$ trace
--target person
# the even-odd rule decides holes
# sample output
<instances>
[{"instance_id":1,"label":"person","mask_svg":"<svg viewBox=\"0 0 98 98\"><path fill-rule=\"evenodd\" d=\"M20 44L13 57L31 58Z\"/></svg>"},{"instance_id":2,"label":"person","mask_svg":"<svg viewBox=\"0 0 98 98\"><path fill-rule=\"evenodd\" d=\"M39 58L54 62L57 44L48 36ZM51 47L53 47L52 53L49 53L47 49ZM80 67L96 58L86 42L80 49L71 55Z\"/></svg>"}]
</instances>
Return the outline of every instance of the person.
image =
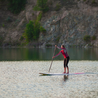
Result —
<instances>
[{"instance_id":1,"label":"person","mask_svg":"<svg viewBox=\"0 0 98 98\"><path fill-rule=\"evenodd\" d=\"M61 50L57 55L53 56L53 58L54 58L61 54L64 56L64 73L67 73L68 74L69 73L69 69L68 65L69 61L69 56L65 47L63 46L65 45L61 45L61 48L56 45L55 46L55 47ZM67 72L66 71L67 69Z\"/></svg>"}]
</instances>

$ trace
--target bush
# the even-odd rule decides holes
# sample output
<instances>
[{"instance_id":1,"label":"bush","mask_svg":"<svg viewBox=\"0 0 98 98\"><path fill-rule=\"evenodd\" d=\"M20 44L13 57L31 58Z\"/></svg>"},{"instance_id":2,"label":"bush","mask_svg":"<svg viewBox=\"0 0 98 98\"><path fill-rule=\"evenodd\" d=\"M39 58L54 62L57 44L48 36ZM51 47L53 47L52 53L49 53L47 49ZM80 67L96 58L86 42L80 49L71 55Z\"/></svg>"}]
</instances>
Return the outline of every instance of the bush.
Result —
<instances>
[{"instance_id":1,"label":"bush","mask_svg":"<svg viewBox=\"0 0 98 98\"><path fill-rule=\"evenodd\" d=\"M26 40L26 42L30 42L32 40L37 40L39 36L40 31L39 27L40 29L40 23L37 21L33 22L35 21L30 21L26 26L25 33L23 35Z\"/></svg>"},{"instance_id":2,"label":"bush","mask_svg":"<svg viewBox=\"0 0 98 98\"><path fill-rule=\"evenodd\" d=\"M83 39L84 39L85 42L90 42L91 38L90 35L85 35Z\"/></svg>"},{"instance_id":3,"label":"bush","mask_svg":"<svg viewBox=\"0 0 98 98\"><path fill-rule=\"evenodd\" d=\"M56 6L55 10L58 11L60 10L61 5L57 3Z\"/></svg>"},{"instance_id":4,"label":"bush","mask_svg":"<svg viewBox=\"0 0 98 98\"><path fill-rule=\"evenodd\" d=\"M40 21L42 17L42 13L41 11L37 18L37 21Z\"/></svg>"},{"instance_id":5,"label":"bush","mask_svg":"<svg viewBox=\"0 0 98 98\"><path fill-rule=\"evenodd\" d=\"M47 4L48 0L37 0L37 4L36 5L33 9L36 11L41 11L45 13L46 12L50 9L49 8Z\"/></svg>"},{"instance_id":6,"label":"bush","mask_svg":"<svg viewBox=\"0 0 98 98\"><path fill-rule=\"evenodd\" d=\"M96 4L95 0L92 0L92 4Z\"/></svg>"},{"instance_id":7,"label":"bush","mask_svg":"<svg viewBox=\"0 0 98 98\"><path fill-rule=\"evenodd\" d=\"M0 37L0 45L2 45L3 41L3 37L1 35Z\"/></svg>"},{"instance_id":8,"label":"bush","mask_svg":"<svg viewBox=\"0 0 98 98\"><path fill-rule=\"evenodd\" d=\"M29 42L33 40L37 40L39 37L40 30L41 31L45 31L45 29L41 26L39 21L40 21L42 17L42 13L40 13L35 21L29 21L29 22L26 26L25 33L23 33L23 35L26 40L26 42Z\"/></svg>"},{"instance_id":9,"label":"bush","mask_svg":"<svg viewBox=\"0 0 98 98\"><path fill-rule=\"evenodd\" d=\"M96 36L94 36L96 35L92 36L92 40L96 40Z\"/></svg>"},{"instance_id":10,"label":"bush","mask_svg":"<svg viewBox=\"0 0 98 98\"><path fill-rule=\"evenodd\" d=\"M41 25L40 28L40 32L46 32L46 31Z\"/></svg>"},{"instance_id":11,"label":"bush","mask_svg":"<svg viewBox=\"0 0 98 98\"><path fill-rule=\"evenodd\" d=\"M39 21L35 21L34 25L33 34L33 39L36 40L39 38L40 29L40 25Z\"/></svg>"},{"instance_id":12,"label":"bush","mask_svg":"<svg viewBox=\"0 0 98 98\"><path fill-rule=\"evenodd\" d=\"M28 42L32 40L33 35L34 23L33 21L29 21L29 22L26 26L25 33L23 35L26 40L26 42Z\"/></svg>"},{"instance_id":13,"label":"bush","mask_svg":"<svg viewBox=\"0 0 98 98\"><path fill-rule=\"evenodd\" d=\"M20 40L21 42L24 38L22 35L20 38Z\"/></svg>"},{"instance_id":14,"label":"bush","mask_svg":"<svg viewBox=\"0 0 98 98\"><path fill-rule=\"evenodd\" d=\"M5 24L2 24L2 27L5 27Z\"/></svg>"},{"instance_id":15,"label":"bush","mask_svg":"<svg viewBox=\"0 0 98 98\"><path fill-rule=\"evenodd\" d=\"M16 14L20 13L23 9L24 10L27 0L7 0L9 1L8 6L9 4L9 9L12 13Z\"/></svg>"},{"instance_id":16,"label":"bush","mask_svg":"<svg viewBox=\"0 0 98 98\"><path fill-rule=\"evenodd\" d=\"M52 47L52 45L50 44L46 44L46 47Z\"/></svg>"}]
</instances>

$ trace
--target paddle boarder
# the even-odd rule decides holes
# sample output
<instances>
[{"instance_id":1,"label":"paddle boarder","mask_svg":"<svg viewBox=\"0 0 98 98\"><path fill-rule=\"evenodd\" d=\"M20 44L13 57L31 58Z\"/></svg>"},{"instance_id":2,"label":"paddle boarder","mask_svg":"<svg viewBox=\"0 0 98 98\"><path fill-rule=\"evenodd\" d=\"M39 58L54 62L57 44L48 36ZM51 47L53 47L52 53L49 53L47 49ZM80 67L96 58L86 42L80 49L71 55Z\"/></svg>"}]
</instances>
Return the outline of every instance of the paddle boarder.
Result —
<instances>
[{"instance_id":1,"label":"paddle boarder","mask_svg":"<svg viewBox=\"0 0 98 98\"><path fill-rule=\"evenodd\" d=\"M68 64L69 60L69 56L66 49L64 45L61 45L61 48L56 45L54 46L59 49L60 49L60 52L56 55L52 57L54 58L61 54L64 56L64 72L65 74L67 69L67 75L69 73L69 69Z\"/></svg>"}]
</instances>

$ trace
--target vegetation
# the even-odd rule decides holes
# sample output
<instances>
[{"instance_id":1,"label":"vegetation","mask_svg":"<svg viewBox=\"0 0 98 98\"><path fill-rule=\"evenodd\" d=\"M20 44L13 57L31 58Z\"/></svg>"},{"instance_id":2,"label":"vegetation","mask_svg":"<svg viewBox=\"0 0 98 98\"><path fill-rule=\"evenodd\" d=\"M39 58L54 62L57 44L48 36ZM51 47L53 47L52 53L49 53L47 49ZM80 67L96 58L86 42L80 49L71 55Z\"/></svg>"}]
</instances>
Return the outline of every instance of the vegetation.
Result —
<instances>
[{"instance_id":1,"label":"vegetation","mask_svg":"<svg viewBox=\"0 0 98 98\"><path fill-rule=\"evenodd\" d=\"M92 0L92 4L96 4L95 0Z\"/></svg>"},{"instance_id":2,"label":"vegetation","mask_svg":"<svg viewBox=\"0 0 98 98\"><path fill-rule=\"evenodd\" d=\"M41 20L41 16L42 16L40 13L39 15L35 21L29 21L29 22L26 26L25 33L23 35L26 40L27 43L33 40L37 40L39 37L40 30L41 31L45 31L45 29L40 25L39 21Z\"/></svg>"},{"instance_id":3,"label":"vegetation","mask_svg":"<svg viewBox=\"0 0 98 98\"><path fill-rule=\"evenodd\" d=\"M12 13L17 14L21 12L19 11L22 11L25 7L27 0L7 0L10 2L8 3L9 9Z\"/></svg>"},{"instance_id":4,"label":"vegetation","mask_svg":"<svg viewBox=\"0 0 98 98\"><path fill-rule=\"evenodd\" d=\"M41 25L40 28L40 32L46 32L46 31Z\"/></svg>"},{"instance_id":5,"label":"vegetation","mask_svg":"<svg viewBox=\"0 0 98 98\"><path fill-rule=\"evenodd\" d=\"M61 6L58 2L56 5L56 6L55 10L58 11L60 10Z\"/></svg>"},{"instance_id":6,"label":"vegetation","mask_svg":"<svg viewBox=\"0 0 98 98\"><path fill-rule=\"evenodd\" d=\"M5 27L4 23L3 25L2 23L2 27Z\"/></svg>"},{"instance_id":7,"label":"vegetation","mask_svg":"<svg viewBox=\"0 0 98 98\"><path fill-rule=\"evenodd\" d=\"M37 21L40 21L42 17L42 13L41 11L37 18Z\"/></svg>"},{"instance_id":8,"label":"vegetation","mask_svg":"<svg viewBox=\"0 0 98 98\"><path fill-rule=\"evenodd\" d=\"M4 38L0 35L0 45L2 45L3 41Z\"/></svg>"},{"instance_id":9,"label":"vegetation","mask_svg":"<svg viewBox=\"0 0 98 98\"><path fill-rule=\"evenodd\" d=\"M53 45L49 44L46 44L46 47L51 47Z\"/></svg>"},{"instance_id":10,"label":"vegetation","mask_svg":"<svg viewBox=\"0 0 98 98\"><path fill-rule=\"evenodd\" d=\"M92 40L96 40L96 36L94 36L96 35L92 36Z\"/></svg>"},{"instance_id":11,"label":"vegetation","mask_svg":"<svg viewBox=\"0 0 98 98\"><path fill-rule=\"evenodd\" d=\"M20 38L20 40L21 42L24 38L22 35Z\"/></svg>"},{"instance_id":12,"label":"vegetation","mask_svg":"<svg viewBox=\"0 0 98 98\"><path fill-rule=\"evenodd\" d=\"M88 41L89 43L91 39L90 35L85 35L83 39L84 39L84 41L88 43Z\"/></svg>"},{"instance_id":13,"label":"vegetation","mask_svg":"<svg viewBox=\"0 0 98 98\"><path fill-rule=\"evenodd\" d=\"M34 23L33 21L29 21L29 22L26 26L25 32L24 35L23 35L26 40L26 42L30 42L28 41L32 40L33 35Z\"/></svg>"},{"instance_id":14,"label":"vegetation","mask_svg":"<svg viewBox=\"0 0 98 98\"><path fill-rule=\"evenodd\" d=\"M91 37L90 35L85 35L83 39L84 39L84 41L88 43L89 42L95 40L96 40L96 36L95 35Z\"/></svg>"},{"instance_id":15,"label":"vegetation","mask_svg":"<svg viewBox=\"0 0 98 98\"><path fill-rule=\"evenodd\" d=\"M46 12L50 9L49 8L47 4L48 0L37 0L37 4L36 5L33 9L36 11L41 11L45 13Z\"/></svg>"}]
</instances>

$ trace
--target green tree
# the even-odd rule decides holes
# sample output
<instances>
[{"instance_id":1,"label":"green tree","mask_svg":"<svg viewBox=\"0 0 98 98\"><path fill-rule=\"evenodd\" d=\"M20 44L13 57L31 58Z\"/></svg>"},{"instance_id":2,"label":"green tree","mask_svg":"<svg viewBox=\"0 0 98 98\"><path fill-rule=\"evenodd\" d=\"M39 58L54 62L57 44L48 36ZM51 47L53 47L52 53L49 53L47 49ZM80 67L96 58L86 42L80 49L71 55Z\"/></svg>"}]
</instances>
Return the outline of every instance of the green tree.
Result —
<instances>
[{"instance_id":1,"label":"green tree","mask_svg":"<svg viewBox=\"0 0 98 98\"><path fill-rule=\"evenodd\" d=\"M26 26L25 33L23 35L26 40L27 43L33 40L37 40L39 38L40 28L40 24L37 20L35 21L29 21L29 22Z\"/></svg>"},{"instance_id":2,"label":"green tree","mask_svg":"<svg viewBox=\"0 0 98 98\"><path fill-rule=\"evenodd\" d=\"M32 40L34 27L34 22L33 21L29 21L29 22L26 26L25 33L23 35L26 40L26 42L28 42Z\"/></svg>"},{"instance_id":3,"label":"green tree","mask_svg":"<svg viewBox=\"0 0 98 98\"><path fill-rule=\"evenodd\" d=\"M29 21L29 22L26 26L25 32L23 34L24 38L25 38L27 43L33 40L37 40L39 38L39 34L42 29L45 31L44 27L43 29L42 27L43 26L41 26L39 21L40 21L42 17L42 13L40 13L35 21Z\"/></svg>"},{"instance_id":4,"label":"green tree","mask_svg":"<svg viewBox=\"0 0 98 98\"><path fill-rule=\"evenodd\" d=\"M37 40L39 38L40 28L39 30L40 26L40 25L39 21L36 20L34 24L33 37L34 40Z\"/></svg>"},{"instance_id":5,"label":"green tree","mask_svg":"<svg viewBox=\"0 0 98 98\"><path fill-rule=\"evenodd\" d=\"M12 13L17 14L21 12L19 11L22 11L25 7L27 0L8 0L9 2L8 6L9 4L9 9Z\"/></svg>"},{"instance_id":6,"label":"green tree","mask_svg":"<svg viewBox=\"0 0 98 98\"><path fill-rule=\"evenodd\" d=\"M47 12L49 9L47 4L48 0L37 0L37 3L35 7L34 8L35 11L38 11Z\"/></svg>"}]
</instances>

